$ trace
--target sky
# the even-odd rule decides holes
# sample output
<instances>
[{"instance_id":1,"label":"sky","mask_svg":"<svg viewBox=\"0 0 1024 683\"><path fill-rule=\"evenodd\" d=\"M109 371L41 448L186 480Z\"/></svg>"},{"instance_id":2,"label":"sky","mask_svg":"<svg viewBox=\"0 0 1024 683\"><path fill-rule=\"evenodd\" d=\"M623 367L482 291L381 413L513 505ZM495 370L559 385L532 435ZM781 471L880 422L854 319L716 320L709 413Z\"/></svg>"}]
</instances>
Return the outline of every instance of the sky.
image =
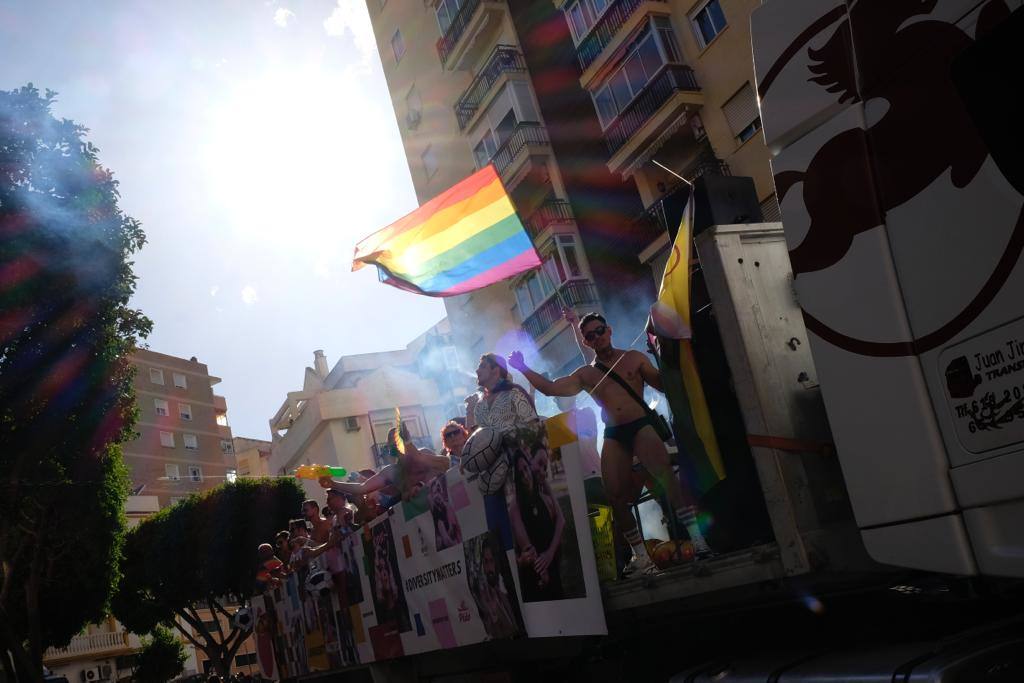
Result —
<instances>
[{"instance_id":1,"label":"sky","mask_svg":"<svg viewBox=\"0 0 1024 683\"><path fill-rule=\"evenodd\" d=\"M290 392L301 389L304 367L312 365L314 349L324 349L331 367L343 355L401 348L444 316L442 302L380 285L372 268L350 273L354 243L417 207L415 196L364 0L0 0L0 90L10 90L28 83L59 93L54 113L87 126L102 161L120 182L120 208L141 221L149 241L134 261L139 286L132 302L155 322L147 343L152 350L186 358L194 355L222 380L213 391L226 397L233 435L270 439L268 421Z\"/></svg>"}]
</instances>

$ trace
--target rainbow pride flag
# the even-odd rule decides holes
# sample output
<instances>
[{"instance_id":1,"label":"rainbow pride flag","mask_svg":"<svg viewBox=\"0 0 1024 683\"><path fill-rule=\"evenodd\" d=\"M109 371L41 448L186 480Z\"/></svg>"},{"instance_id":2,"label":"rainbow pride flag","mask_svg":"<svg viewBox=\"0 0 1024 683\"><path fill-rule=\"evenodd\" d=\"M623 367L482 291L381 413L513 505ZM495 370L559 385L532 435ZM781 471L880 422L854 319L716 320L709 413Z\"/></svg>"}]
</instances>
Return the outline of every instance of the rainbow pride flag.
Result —
<instances>
[{"instance_id":1,"label":"rainbow pride flag","mask_svg":"<svg viewBox=\"0 0 1024 683\"><path fill-rule=\"evenodd\" d=\"M353 272L369 264L377 266L383 282L408 291L431 296L451 296L470 292L541 265L539 255L525 230L493 165L488 165L394 223L357 243L353 263Z\"/></svg>"}]
</instances>

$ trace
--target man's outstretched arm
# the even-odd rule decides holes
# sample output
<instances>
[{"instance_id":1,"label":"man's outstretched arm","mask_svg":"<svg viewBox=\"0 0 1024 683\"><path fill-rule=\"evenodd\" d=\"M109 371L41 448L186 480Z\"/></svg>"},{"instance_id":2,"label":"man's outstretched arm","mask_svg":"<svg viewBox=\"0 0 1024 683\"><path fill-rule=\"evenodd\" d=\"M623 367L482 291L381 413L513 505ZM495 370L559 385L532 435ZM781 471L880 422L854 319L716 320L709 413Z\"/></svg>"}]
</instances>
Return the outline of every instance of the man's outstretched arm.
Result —
<instances>
[{"instance_id":1,"label":"man's outstretched arm","mask_svg":"<svg viewBox=\"0 0 1024 683\"><path fill-rule=\"evenodd\" d=\"M582 391L583 387L578 375L578 370L570 375L552 380L547 379L542 375L530 369L526 365L521 352L516 351L509 355L509 365L522 373L534 388L547 396L574 396Z\"/></svg>"},{"instance_id":2,"label":"man's outstretched arm","mask_svg":"<svg viewBox=\"0 0 1024 683\"><path fill-rule=\"evenodd\" d=\"M344 493L352 495L366 495L392 484L392 473L395 467L394 465L389 465L363 483L345 482L331 479L328 475L319 479L320 485L326 489L333 488Z\"/></svg>"}]
</instances>

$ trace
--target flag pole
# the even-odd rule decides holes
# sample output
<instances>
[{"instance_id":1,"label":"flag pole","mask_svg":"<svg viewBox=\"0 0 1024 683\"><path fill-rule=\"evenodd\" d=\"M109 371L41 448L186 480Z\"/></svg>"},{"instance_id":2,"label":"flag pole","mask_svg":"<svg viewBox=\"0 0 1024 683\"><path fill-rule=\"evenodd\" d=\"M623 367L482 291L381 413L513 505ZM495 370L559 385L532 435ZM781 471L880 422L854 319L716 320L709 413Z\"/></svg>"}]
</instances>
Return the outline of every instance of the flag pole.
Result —
<instances>
[{"instance_id":1,"label":"flag pole","mask_svg":"<svg viewBox=\"0 0 1024 683\"><path fill-rule=\"evenodd\" d=\"M693 187L693 182L692 182L669 168L662 164L656 160L652 159L652 163L653 163L662 169L678 178L692 187Z\"/></svg>"}]
</instances>

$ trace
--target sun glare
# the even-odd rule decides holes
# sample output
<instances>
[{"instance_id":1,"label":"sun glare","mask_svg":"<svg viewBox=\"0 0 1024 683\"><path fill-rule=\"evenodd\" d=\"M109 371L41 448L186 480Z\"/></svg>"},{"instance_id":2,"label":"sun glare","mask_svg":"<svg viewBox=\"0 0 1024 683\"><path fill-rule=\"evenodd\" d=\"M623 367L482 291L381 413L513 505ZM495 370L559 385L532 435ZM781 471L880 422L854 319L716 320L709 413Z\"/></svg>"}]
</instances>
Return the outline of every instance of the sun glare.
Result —
<instances>
[{"instance_id":1,"label":"sun glare","mask_svg":"<svg viewBox=\"0 0 1024 683\"><path fill-rule=\"evenodd\" d=\"M237 86L221 103L210 109L209 135L201 156L211 200L222 205L235 239L265 242L274 249L343 249L348 257L354 241L378 228L380 208L371 208L396 164L387 158L392 146L381 143L389 137L393 114L372 103L357 72L327 73L316 67L300 69L275 71Z\"/></svg>"}]
</instances>

